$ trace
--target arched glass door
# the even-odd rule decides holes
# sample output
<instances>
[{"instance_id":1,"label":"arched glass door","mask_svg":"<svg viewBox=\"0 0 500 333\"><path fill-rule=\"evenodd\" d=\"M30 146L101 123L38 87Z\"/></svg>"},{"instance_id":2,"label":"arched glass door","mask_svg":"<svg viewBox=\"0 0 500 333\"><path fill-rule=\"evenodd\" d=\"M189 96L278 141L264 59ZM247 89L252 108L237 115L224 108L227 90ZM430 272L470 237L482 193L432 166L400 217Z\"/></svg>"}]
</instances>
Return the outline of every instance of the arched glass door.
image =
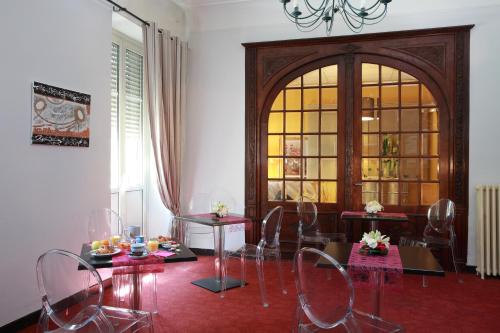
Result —
<instances>
[{"instance_id":1,"label":"arched glass door","mask_svg":"<svg viewBox=\"0 0 500 333\"><path fill-rule=\"evenodd\" d=\"M355 154L360 156L361 174L356 176L356 185L362 184L361 204L377 199L383 206L394 206L401 210L407 207L429 206L439 199L440 191L439 175L440 139L439 108L435 98L426 85L410 74L392 67L363 62L361 68L361 90L359 103L361 111L358 115L361 121L361 132L354 132L361 144L361 148L355 146ZM360 207L358 198L357 206Z\"/></svg>"},{"instance_id":2,"label":"arched glass door","mask_svg":"<svg viewBox=\"0 0 500 333\"><path fill-rule=\"evenodd\" d=\"M352 85L342 82L344 78L338 75L341 64L328 65L308 72L293 79L278 93L269 111L267 121L267 156L263 164L267 166L267 206L293 203L302 195L308 197L322 207L329 210L362 209L365 203L376 199L390 211L416 211L419 207L428 206L440 198L440 110L435 98L427 86L414 76L400 69L372 61L367 63L360 55L355 62ZM339 102L349 96L355 96L352 138L346 138L344 110ZM342 199L345 194L344 183L353 185L351 202L345 204ZM355 91L339 91L341 85L350 88ZM349 164L353 165L351 176L346 173ZM348 182L344 177L352 177Z\"/></svg>"},{"instance_id":3,"label":"arched glass door","mask_svg":"<svg viewBox=\"0 0 500 333\"><path fill-rule=\"evenodd\" d=\"M285 88L280 91L273 103L268 117L267 138L267 198L270 203L296 201L302 195L307 197L319 204L334 204L338 203L339 155L339 139L338 66L331 65L314 70L296 78L287 84Z\"/></svg>"}]
</instances>

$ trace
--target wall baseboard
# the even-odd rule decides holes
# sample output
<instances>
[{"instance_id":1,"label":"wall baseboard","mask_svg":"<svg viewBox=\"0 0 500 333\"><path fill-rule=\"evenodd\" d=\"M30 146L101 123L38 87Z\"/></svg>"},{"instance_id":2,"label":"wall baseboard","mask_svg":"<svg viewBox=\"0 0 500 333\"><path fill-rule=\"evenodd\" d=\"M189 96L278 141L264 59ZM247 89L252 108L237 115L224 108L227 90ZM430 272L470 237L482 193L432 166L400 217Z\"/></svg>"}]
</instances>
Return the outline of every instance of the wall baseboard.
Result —
<instances>
[{"instance_id":1,"label":"wall baseboard","mask_svg":"<svg viewBox=\"0 0 500 333\"><path fill-rule=\"evenodd\" d=\"M41 313L41 309L40 309L28 314L5 325L0 328L0 333L8 333L17 332L27 328L32 325L36 325L39 319ZM64 304L66 306L70 306L75 295L72 295L64 299L57 303ZM111 277L107 279L103 280L103 284L104 288L112 287L112 282Z\"/></svg>"}]
</instances>

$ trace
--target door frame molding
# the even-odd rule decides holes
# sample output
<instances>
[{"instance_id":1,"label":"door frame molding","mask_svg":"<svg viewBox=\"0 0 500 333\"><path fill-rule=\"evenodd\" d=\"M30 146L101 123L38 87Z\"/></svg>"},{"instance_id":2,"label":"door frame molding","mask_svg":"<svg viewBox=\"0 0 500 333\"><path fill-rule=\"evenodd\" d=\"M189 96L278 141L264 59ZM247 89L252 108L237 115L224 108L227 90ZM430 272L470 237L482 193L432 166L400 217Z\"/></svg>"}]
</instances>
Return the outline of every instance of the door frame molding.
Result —
<instances>
[{"instance_id":1,"label":"door frame molding","mask_svg":"<svg viewBox=\"0 0 500 333\"><path fill-rule=\"evenodd\" d=\"M467 254L468 200L468 154L469 132L469 49L470 31L474 25L461 26L333 37L249 43L243 43L246 53L245 106L245 215L254 221L253 227L246 231L246 241L256 243L260 236L260 222L267 212L267 205L262 204L261 146L262 124L261 119L278 93L287 82L309 69L317 68L318 64L331 62L331 57L340 56L348 60L350 54L353 61L356 54L368 54L390 58L410 64L428 76L421 83L437 86L444 96L444 102L449 111L449 134L447 138L449 150L448 194L457 206L456 228L458 243L458 261L465 263ZM344 104L346 116L353 116L354 102ZM414 217L422 216L423 212L415 212ZM345 76L353 75L351 71L346 71ZM342 200L348 199L347 190L345 196ZM345 179L353 179L346 174ZM347 166L344 172L350 173ZM347 127L346 136L350 135Z\"/></svg>"}]
</instances>

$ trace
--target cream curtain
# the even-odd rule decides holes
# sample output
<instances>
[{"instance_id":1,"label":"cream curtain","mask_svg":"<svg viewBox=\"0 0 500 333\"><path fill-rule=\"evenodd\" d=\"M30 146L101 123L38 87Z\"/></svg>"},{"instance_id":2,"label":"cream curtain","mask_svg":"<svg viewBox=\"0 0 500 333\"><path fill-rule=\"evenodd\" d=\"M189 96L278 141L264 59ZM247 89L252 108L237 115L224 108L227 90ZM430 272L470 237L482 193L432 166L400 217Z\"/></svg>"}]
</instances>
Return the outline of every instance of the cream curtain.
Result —
<instances>
[{"instance_id":1,"label":"cream curtain","mask_svg":"<svg viewBox=\"0 0 500 333\"><path fill-rule=\"evenodd\" d=\"M181 137L182 119L185 107L186 95L187 44L176 37L171 36L169 31L159 31L155 23L150 23L149 27L144 24L143 31L145 70L145 97L149 115L152 145L156 167L159 192L164 205L176 216L180 214L180 188L181 166Z\"/></svg>"}]
</instances>

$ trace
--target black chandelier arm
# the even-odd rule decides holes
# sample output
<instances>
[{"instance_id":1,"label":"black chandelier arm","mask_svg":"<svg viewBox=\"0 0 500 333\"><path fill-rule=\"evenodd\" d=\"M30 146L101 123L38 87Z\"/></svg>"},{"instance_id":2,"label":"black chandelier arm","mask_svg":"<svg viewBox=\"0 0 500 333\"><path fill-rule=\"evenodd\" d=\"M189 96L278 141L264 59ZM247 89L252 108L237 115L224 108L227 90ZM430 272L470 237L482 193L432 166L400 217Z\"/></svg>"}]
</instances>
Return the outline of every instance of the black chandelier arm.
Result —
<instances>
[{"instance_id":1,"label":"black chandelier arm","mask_svg":"<svg viewBox=\"0 0 500 333\"><path fill-rule=\"evenodd\" d=\"M294 11L290 12L286 7L286 3L282 3L284 4L284 10L288 17L289 16L291 18L300 20L304 20L308 19L312 17L317 17L315 16L321 17L324 13L326 8L320 9L319 9L313 13L309 11L309 15L305 16L295 17L297 16L293 15ZM321 15L317 13L321 11Z\"/></svg>"},{"instance_id":2,"label":"black chandelier arm","mask_svg":"<svg viewBox=\"0 0 500 333\"><path fill-rule=\"evenodd\" d=\"M350 30L355 33L359 33L365 25L373 25L378 23L386 17L390 0L366 0L363 5L358 8L352 4L352 0L323 0L317 5L313 5L310 0L303 0L301 6L292 6L291 10L288 10L287 5L292 2L289 0L280 0L283 4L283 10L286 17L295 24L298 30L304 32L309 32L316 29L323 23L325 23L326 32L329 36L333 28L335 14L339 14ZM368 7L365 5L368 1ZM379 7L383 4L383 8Z\"/></svg>"}]
</instances>

